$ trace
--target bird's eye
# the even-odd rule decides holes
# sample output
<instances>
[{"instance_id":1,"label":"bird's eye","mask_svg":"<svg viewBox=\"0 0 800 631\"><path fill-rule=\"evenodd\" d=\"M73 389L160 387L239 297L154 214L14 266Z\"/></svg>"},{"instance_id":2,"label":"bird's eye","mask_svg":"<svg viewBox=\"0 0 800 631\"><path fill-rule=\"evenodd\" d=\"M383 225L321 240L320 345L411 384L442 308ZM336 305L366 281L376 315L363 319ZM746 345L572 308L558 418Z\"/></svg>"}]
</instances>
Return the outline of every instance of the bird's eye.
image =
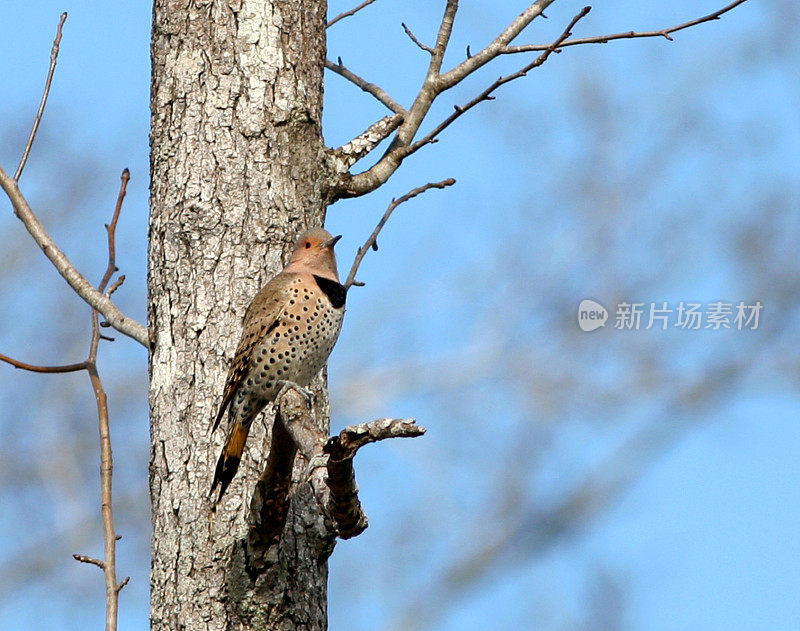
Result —
<instances>
[{"instance_id":1,"label":"bird's eye","mask_svg":"<svg viewBox=\"0 0 800 631\"><path fill-rule=\"evenodd\" d=\"M307 249L311 247L311 243L307 241L305 244L305 248Z\"/></svg>"}]
</instances>

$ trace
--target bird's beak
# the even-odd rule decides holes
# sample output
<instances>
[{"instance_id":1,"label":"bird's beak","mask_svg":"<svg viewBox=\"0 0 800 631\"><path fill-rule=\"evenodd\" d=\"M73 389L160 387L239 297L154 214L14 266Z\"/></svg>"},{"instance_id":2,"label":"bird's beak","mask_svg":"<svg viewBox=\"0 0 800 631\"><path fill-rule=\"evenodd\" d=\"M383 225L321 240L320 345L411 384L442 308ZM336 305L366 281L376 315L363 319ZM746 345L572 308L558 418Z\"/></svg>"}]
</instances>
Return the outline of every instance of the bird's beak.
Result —
<instances>
[{"instance_id":1,"label":"bird's beak","mask_svg":"<svg viewBox=\"0 0 800 631\"><path fill-rule=\"evenodd\" d=\"M342 235L338 235L322 243L320 247L324 249L325 248L332 248L342 237Z\"/></svg>"}]
</instances>

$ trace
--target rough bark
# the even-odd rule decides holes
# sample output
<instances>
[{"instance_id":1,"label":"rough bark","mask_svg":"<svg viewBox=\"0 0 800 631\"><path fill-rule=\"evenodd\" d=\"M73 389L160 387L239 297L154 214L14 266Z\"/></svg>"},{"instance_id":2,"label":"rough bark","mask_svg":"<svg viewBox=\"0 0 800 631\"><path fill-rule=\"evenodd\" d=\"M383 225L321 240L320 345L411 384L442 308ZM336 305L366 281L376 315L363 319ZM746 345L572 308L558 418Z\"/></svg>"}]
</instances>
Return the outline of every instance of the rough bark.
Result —
<instances>
[{"instance_id":1,"label":"rough bark","mask_svg":"<svg viewBox=\"0 0 800 631\"><path fill-rule=\"evenodd\" d=\"M152 47L151 208L149 266L151 449L150 479L154 528L151 577L152 629L325 629L327 562L333 546L332 529L324 522L307 484L297 484L290 492L291 502L280 544L248 545L254 507L265 499L255 485L266 466L273 411L269 406L263 422L255 421L240 471L212 519L207 496L223 433L208 434L247 304L268 278L280 269L299 231L323 223L325 208L323 144L321 135L322 75L325 57L325 1L300 0L242 0L220 1L155 0ZM318 385L316 417L327 424L328 412L323 380ZM287 463L271 463L270 468L283 469ZM305 466L298 457L294 468Z\"/></svg>"}]
</instances>

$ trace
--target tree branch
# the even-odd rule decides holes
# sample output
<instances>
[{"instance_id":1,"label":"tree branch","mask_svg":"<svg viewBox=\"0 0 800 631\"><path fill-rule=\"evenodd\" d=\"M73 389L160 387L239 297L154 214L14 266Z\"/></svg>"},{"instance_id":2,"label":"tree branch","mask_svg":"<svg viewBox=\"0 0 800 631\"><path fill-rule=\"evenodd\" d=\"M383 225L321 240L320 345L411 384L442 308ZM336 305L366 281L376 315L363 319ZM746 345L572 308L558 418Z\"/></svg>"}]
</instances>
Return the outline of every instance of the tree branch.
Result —
<instances>
[{"instance_id":1,"label":"tree branch","mask_svg":"<svg viewBox=\"0 0 800 631\"><path fill-rule=\"evenodd\" d=\"M145 326L124 315L107 296L93 286L73 265L52 239L31 208L19 188L17 182L0 167L0 185L6 193L17 215L33 238L62 276L81 298L94 309L101 313L109 324L120 332L134 339L149 349L149 333Z\"/></svg>"},{"instance_id":2,"label":"tree branch","mask_svg":"<svg viewBox=\"0 0 800 631\"><path fill-rule=\"evenodd\" d=\"M14 366L15 368L39 373L53 373L51 374L62 373L75 372L86 369L86 361L73 364L54 366L41 366L24 363L0 353L0 360Z\"/></svg>"},{"instance_id":3,"label":"tree branch","mask_svg":"<svg viewBox=\"0 0 800 631\"><path fill-rule=\"evenodd\" d=\"M454 22L458 7L458 0L447 0L445 10L438 33L427 76L426 83L438 77L449 40L451 35Z\"/></svg>"},{"instance_id":4,"label":"tree branch","mask_svg":"<svg viewBox=\"0 0 800 631\"><path fill-rule=\"evenodd\" d=\"M470 109L479 103L486 100L493 100L491 93L504 84L524 76L531 70L542 65L547 59L551 53L557 51L560 47L562 42L570 36L571 30L577 22L588 14L591 8L587 6L577 15L573 19L557 40L546 47L545 51L532 62L513 74L499 78L485 90L463 106L455 106L454 112L438 125L424 137L411 145L409 153L413 153L425 145L434 142L436 138L445 128Z\"/></svg>"},{"instance_id":5,"label":"tree branch","mask_svg":"<svg viewBox=\"0 0 800 631\"><path fill-rule=\"evenodd\" d=\"M609 35L596 36L566 40L560 44L559 48L584 44L601 44L620 39L644 38L649 37L664 37L672 42L671 34L699 24L719 19L724 14L748 0L736 0L725 7L703 17L692 20L673 27L660 30L640 32L631 31ZM507 46L501 54L511 54L546 50L548 45L520 45L518 46Z\"/></svg>"},{"instance_id":6,"label":"tree branch","mask_svg":"<svg viewBox=\"0 0 800 631\"><path fill-rule=\"evenodd\" d=\"M715 19L747 0L737 0L724 8L707 16L667 29L645 33L630 33L575 40L560 37L555 48L553 44L540 46L512 47L510 43L555 0L539 0L533 3L514 20L488 45L475 55L468 52L467 59L445 73L441 73L441 65L449 40L458 6L457 0L448 0L442 20L426 77L413 104L399 127L391 144L379 161L369 169L360 173L338 172L333 176L332 195L334 199L359 196L375 190L389 179L406 157L423 146L433 141L440 132L462 114L480 101L489 99L492 91L504 83L524 75L529 70L543 63L551 52L556 52L564 46L632 37L663 36L669 38L670 33ZM502 54L532 50L543 51L545 55L519 72L499 80L481 95L465 106L456 107L456 112L421 140L414 142L414 138L437 96L459 83L478 69ZM574 19L568 31L585 12Z\"/></svg>"},{"instance_id":7,"label":"tree branch","mask_svg":"<svg viewBox=\"0 0 800 631\"><path fill-rule=\"evenodd\" d=\"M417 45L421 49L427 52L432 55L435 53L434 49L422 43L413 33L405 23L401 23L404 30L413 43Z\"/></svg>"},{"instance_id":8,"label":"tree branch","mask_svg":"<svg viewBox=\"0 0 800 631\"><path fill-rule=\"evenodd\" d=\"M73 558L77 561L83 563L94 565L101 569L105 569L103 561L88 556L77 554L72 554Z\"/></svg>"},{"instance_id":9,"label":"tree branch","mask_svg":"<svg viewBox=\"0 0 800 631\"><path fill-rule=\"evenodd\" d=\"M48 98L57 61L62 34L62 30L68 14L65 12L61 14L56 36L51 50L50 63L43 94L28 140L13 179L18 181L25 166L44 112L45 106Z\"/></svg>"},{"instance_id":10,"label":"tree branch","mask_svg":"<svg viewBox=\"0 0 800 631\"><path fill-rule=\"evenodd\" d=\"M369 524L359 499L353 464L353 459L360 448L367 444L390 438L421 436L426 432L425 428L416 425L414 419L399 419L383 418L370 422L346 427L339 435L329 439L324 448L329 457L327 463L327 485L330 490L328 509L338 528L340 537L344 539L351 538L363 532Z\"/></svg>"},{"instance_id":11,"label":"tree branch","mask_svg":"<svg viewBox=\"0 0 800 631\"><path fill-rule=\"evenodd\" d=\"M106 584L106 631L115 631L117 627L118 611L118 593L130 579L128 578L118 585L116 577L116 542L119 537L115 534L112 499L113 460L107 399L96 365L99 343L101 339L108 339L101 335L98 309L91 309L92 333L88 357L83 363L60 366L37 366L23 363L0 354L0 359L18 368L43 373L59 373L86 370L89 375L96 401L99 428L101 460L101 508L104 536L104 560L74 553L73 558L79 562L96 565L103 570ZM121 183L117 201L111 223L106 225L108 245L108 263L98 288L92 290L105 298L103 294L117 268L115 262L115 232L130 173L125 169L121 176ZM109 289L109 294L122 283L120 279ZM17 193L16 181L11 180ZM0 174L7 178L1 168Z\"/></svg>"},{"instance_id":12,"label":"tree branch","mask_svg":"<svg viewBox=\"0 0 800 631\"><path fill-rule=\"evenodd\" d=\"M530 6L521 14L492 42L479 52L474 54L448 72L438 77L436 86L439 92L450 88L487 63L498 56L507 45L517 37L520 33L555 0L539 0Z\"/></svg>"},{"instance_id":13,"label":"tree branch","mask_svg":"<svg viewBox=\"0 0 800 631\"><path fill-rule=\"evenodd\" d=\"M366 171L355 175L346 174L339 178L338 186L333 186L339 198L363 195L381 186L394 173L405 158L412 153L411 144L436 97L443 91L451 87L498 54L495 49L505 45L546 8L553 0L540 0L532 5L519 17L489 46L444 75L440 74L442 63L450 38L458 6L458 0L448 0L438 32L435 46L424 82L402 125L398 129L391 145L378 162Z\"/></svg>"},{"instance_id":14,"label":"tree branch","mask_svg":"<svg viewBox=\"0 0 800 631\"><path fill-rule=\"evenodd\" d=\"M278 402L278 422L283 425L280 430L276 427L273 431L287 431L296 447L309 464L309 480L317 502L323 513L331 518L341 538L350 538L359 534L367 527L368 522L359 501L352 461L358 449L369 443L395 437L415 437L425 434L425 428L416 425L413 419L393 419L385 418L345 428L338 436L329 439L316 423L303 397L295 389L287 389Z\"/></svg>"},{"instance_id":15,"label":"tree branch","mask_svg":"<svg viewBox=\"0 0 800 631\"><path fill-rule=\"evenodd\" d=\"M118 611L118 594L128 579L121 584L117 584L116 571L116 545L117 537L114 525L112 497L113 459L107 399L96 365L97 351L101 337L98 310L92 310L92 337L87 368L95 395L99 422L99 430L101 454L101 508L104 536L104 573L106 589L106 631L115 631L117 627ZM115 231L130 176L127 168L122 171L120 190L111 223L106 225L108 246L108 261L106 269L98 288L99 293L103 294L112 276L117 270L115 262Z\"/></svg>"},{"instance_id":16,"label":"tree branch","mask_svg":"<svg viewBox=\"0 0 800 631\"><path fill-rule=\"evenodd\" d=\"M327 23L326 28L330 28L334 24L343 19L351 16L367 6L376 1L374 0L366 0L351 10L342 13L338 15Z\"/></svg>"},{"instance_id":17,"label":"tree branch","mask_svg":"<svg viewBox=\"0 0 800 631\"><path fill-rule=\"evenodd\" d=\"M42 117L51 86L57 60L64 22L67 17L66 11L61 16L51 53L51 59L43 96L27 143L15 175L11 178L0 166L0 184L11 202L15 212L36 242L70 286L94 309L102 313L108 323L122 333L138 341L149 349L149 335L146 327L122 314L109 298L92 286L77 270L62 251L56 245L34 213L19 188L18 181L26 162ZM124 186L120 195L124 195ZM118 215L118 208L114 220Z\"/></svg>"},{"instance_id":18,"label":"tree branch","mask_svg":"<svg viewBox=\"0 0 800 631\"><path fill-rule=\"evenodd\" d=\"M326 68L338 74L369 94L370 94L383 104L390 110L396 113L405 114L405 108L398 103L381 88L375 84L368 82L345 67L340 56L335 63L326 58L325 65Z\"/></svg>"},{"instance_id":19,"label":"tree branch","mask_svg":"<svg viewBox=\"0 0 800 631\"><path fill-rule=\"evenodd\" d=\"M441 189L455 184L455 179L449 178L440 182L426 184L413 190L397 199L392 199L383 216L370 236L364 244L358 250L354 261L344 285L347 291L352 285L363 286L363 283L355 280L355 276L362 261L367 251L371 248L377 251L378 247L377 242L377 237L390 216L397 206L419 195L432 188L436 188Z\"/></svg>"},{"instance_id":20,"label":"tree branch","mask_svg":"<svg viewBox=\"0 0 800 631\"><path fill-rule=\"evenodd\" d=\"M330 150L330 156L340 161L340 165L335 165L334 169L340 171L349 169L354 163L361 159L369 153L386 138L397 129L405 117L401 112L390 116L385 117L373 124L365 131L348 143L334 150Z\"/></svg>"}]
</instances>

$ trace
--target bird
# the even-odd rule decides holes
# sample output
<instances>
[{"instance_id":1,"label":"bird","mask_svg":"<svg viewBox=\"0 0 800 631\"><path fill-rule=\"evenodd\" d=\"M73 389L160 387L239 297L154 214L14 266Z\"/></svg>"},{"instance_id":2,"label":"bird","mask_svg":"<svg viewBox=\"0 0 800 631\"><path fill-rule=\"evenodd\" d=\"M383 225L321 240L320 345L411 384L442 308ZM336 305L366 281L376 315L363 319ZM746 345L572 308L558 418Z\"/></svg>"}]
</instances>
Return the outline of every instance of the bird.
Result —
<instances>
[{"instance_id":1,"label":"bird","mask_svg":"<svg viewBox=\"0 0 800 631\"><path fill-rule=\"evenodd\" d=\"M227 410L229 417L229 427L224 446L217 463L209 497L213 498L215 490L219 485L219 494L213 502L215 508L237 472L252 421L269 402L274 401L285 385L296 386L302 391L323 368L339 336L345 311L346 288L340 283L334 249L341 236L333 236L323 228L315 227L300 235L288 264L256 294L245 314L241 338L227 376L221 403L211 432L216 430Z\"/></svg>"}]
</instances>

